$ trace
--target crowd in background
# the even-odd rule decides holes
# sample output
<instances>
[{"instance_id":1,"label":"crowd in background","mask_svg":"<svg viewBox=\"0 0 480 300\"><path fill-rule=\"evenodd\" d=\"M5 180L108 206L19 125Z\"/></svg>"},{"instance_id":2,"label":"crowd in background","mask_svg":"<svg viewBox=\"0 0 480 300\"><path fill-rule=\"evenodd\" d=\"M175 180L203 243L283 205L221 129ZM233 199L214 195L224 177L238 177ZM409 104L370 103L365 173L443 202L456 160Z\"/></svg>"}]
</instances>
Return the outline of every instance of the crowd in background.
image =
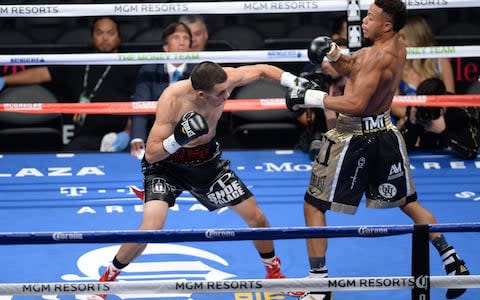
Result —
<instances>
[{"instance_id":1,"label":"crowd in background","mask_svg":"<svg viewBox=\"0 0 480 300\"><path fill-rule=\"evenodd\" d=\"M0 81L0 90L23 85L41 84L53 93L59 102L146 101L158 99L163 90L172 82L188 78L195 64L150 64L145 66L129 65L105 65L77 66L73 65L30 67L22 66L5 66ZM450 149L457 155L466 159L476 158L479 145L479 110L473 107L450 107L431 109L416 107L393 107L392 119L404 134L410 151L421 149L435 150ZM102 151L106 152L127 151L136 156L140 156L145 146L146 138L153 121L153 116L142 115L126 116L76 114L63 116L63 123L73 127L72 138L68 141L64 140L61 146L56 145L53 151ZM464 93L478 81L478 63L476 77L464 87L459 71L458 61L446 58L408 60L397 95L428 95ZM214 40L205 17L197 15L184 15L172 20L161 28L152 28L151 37L158 41L157 51L173 52L215 50L218 45L216 38L221 37L220 30L216 29ZM291 147L307 152L313 160L318 150L318 145L324 133L335 126L336 114L327 110L317 109L305 109L291 120L298 126L298 142ZM112 53L121 51L125 34L117 18L101 17L92 20L90 25L91 45L95 52ZM291 71L316 82L328 93L337 95L342 93L344 81L326 62L320 66L279 64L287 71ZM401 34L403 41L410 47L433 46L438 44L433 28L428 19L415 13L409 19ZM303 27L306 32L317 25L319 33L331 36L341 47L348 47L347 25L346 16L338 15L329 19L329 27L314 23ZM0 151L36 151L31 142L27 149L6 147ZM232 48L253 48L255 44L246 42L241 46L231 47L234 42L224 43ZM246 39L231 33L240 43ZM227 134L227 138L232 138L228 134L230 127L219 131ZM2 124L0 117L0 131L9 125ZM232 126L227 122L221 122L219 126ZM253 35L247 39L256 40ZM427 88L419 88L423 83ZM252 28L253 23L245 27Z\"/></svg>"}]
</instances>

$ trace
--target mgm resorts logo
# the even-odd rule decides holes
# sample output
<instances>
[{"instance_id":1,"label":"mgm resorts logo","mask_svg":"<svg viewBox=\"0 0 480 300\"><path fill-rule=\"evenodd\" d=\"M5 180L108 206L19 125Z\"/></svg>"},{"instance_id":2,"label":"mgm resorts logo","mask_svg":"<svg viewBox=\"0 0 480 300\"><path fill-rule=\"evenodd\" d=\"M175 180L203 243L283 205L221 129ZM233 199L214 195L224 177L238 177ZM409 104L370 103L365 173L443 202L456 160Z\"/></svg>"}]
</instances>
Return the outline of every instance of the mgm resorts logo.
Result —
<instances>
[{"instance_id":1,"label":"mgm resorts logo","mask_svg":"<svg viewBox=\"0 0 480 300\"><path fill-rule=\"evenodd\" d=\"M328 278L328 288L333 289L337 288L340 289L358 288L379 289L404 288L410 288L427 289L429 285L429 276L423 275L417 278L411 277L393 277L389 278L385 277L371 278L352 278L348 279L342 278L343 279Z\"/></svg>"}]
</instances>

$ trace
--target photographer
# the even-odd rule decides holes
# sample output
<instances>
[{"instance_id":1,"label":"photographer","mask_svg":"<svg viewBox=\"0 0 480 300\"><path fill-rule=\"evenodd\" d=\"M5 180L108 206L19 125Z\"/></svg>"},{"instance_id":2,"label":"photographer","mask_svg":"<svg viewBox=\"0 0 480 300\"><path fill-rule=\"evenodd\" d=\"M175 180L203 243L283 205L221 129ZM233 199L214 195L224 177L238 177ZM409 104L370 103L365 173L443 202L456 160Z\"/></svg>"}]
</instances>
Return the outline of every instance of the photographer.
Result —
<instances>
[{"instance_id":1,"label":"photographer","mask_svg":"<svg viewBox=\"0 0 480 300\"><path fill-rule=\"evenodd\" d=\"M408 107L404 123L400 128L405 140L408 151L419 149L441 149L450 147L454 154L464 159L475 159L477 155L479 147L479 137L478 130L480 125L478 108L472 107L450 107L446 108L434 107ZM452 93L447 92L444 84L442 80L438 78L430 78L421 82L417 89L417 95L447 95Z\"/></svg>"}]
</instances>

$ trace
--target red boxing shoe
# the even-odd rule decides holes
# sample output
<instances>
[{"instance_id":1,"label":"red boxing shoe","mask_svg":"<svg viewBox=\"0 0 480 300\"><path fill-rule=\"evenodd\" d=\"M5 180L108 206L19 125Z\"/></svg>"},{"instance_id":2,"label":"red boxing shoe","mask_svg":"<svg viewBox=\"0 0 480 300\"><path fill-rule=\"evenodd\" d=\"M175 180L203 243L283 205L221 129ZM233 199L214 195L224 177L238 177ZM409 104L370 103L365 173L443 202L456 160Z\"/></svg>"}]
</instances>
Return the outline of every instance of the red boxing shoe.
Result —
<instances>
[{"instance_id":1,"label":"red boxing shoe","mask_svg":"<svg viewBox=\"0 0 480 300\"><path fill-rule=\"evenodd\" d=\"M110 266L108 266L104 274L100 277L99 282L112 282L116 280L121 271L114 268ZM104 294L97 295L104 299L107 297L107 296L108 295Z\"/></svg>"}]
</instances>

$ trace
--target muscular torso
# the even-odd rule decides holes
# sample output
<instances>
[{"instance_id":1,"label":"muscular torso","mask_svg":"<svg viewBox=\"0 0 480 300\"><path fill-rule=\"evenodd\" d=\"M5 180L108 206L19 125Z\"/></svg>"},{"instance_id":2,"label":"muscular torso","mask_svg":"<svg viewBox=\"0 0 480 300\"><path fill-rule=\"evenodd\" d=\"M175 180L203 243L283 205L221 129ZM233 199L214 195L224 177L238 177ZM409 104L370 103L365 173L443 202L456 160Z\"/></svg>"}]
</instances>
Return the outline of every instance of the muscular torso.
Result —
<instances>
[{"instance_id":1,"label":"muscular torso","mask_svg":"<svg viewBox=\"0 0 480 300\"><path fill-rule=\"evenodd\" d=\"M352 116L373 115L385 112L390 108L393 97L398 86L402 75L402 71L406 60L406 54L404 44L396 38L392 38L388 40L360 50L353 54L343 96L338 97L338 102L335 106L339 107L338 111ZM361 102L361 105L353 105L353 103L358 104Z\"/></svg>"},{"instance_id":2,"label":"muscular torso","mask_svg":"<svg viewBox=\"0 0 480 300\"><path fill-rule=\"evenodd\" d=\"M207 122L209 129L208 134L203 135L182 147L194 147L208 142L216 136L216 128L218 121L222 114L224 106L224 102L220 105L214 105L207 102L199 100L195 91L189 88L191 86L188 80L184 80L181 84L185 86L175 90L170 97L163 98L162 101L167 102L161 104L161 107L166 109L157 110L157 121L161 122L163 120L167 121L168 125L170 125L172 131L184 114L190 111L195 111L204 117ZM163 117L159 118L158 114L164 115L168 113L167 120Z\"/></svg>"}]
</instances>

